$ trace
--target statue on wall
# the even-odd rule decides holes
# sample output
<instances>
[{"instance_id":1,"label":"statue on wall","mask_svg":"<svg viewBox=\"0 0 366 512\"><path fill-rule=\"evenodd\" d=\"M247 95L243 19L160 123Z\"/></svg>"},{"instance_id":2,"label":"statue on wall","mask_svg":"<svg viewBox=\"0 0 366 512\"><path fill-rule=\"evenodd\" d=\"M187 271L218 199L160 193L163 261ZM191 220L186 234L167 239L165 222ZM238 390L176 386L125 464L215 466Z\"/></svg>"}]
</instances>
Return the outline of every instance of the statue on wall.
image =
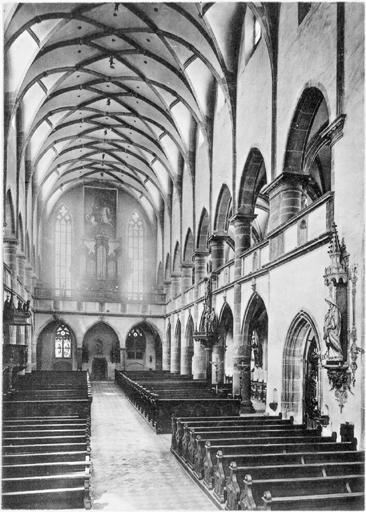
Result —
<instances>
[{"instance_id":1,"label":"statue on wall","mask_svg":"<svg viewBox=\"0 0 366 512\"><path fill-rule=\"evenodd\" d=\"M323 337L327 348L326 356L328 361L339 361L343 362L344 358L340 337L341 327L341 315L338 307L336 303L331 299L324 299L329 303L329 308L325 316L324 323Z\"/></svg>"}]
</instances>

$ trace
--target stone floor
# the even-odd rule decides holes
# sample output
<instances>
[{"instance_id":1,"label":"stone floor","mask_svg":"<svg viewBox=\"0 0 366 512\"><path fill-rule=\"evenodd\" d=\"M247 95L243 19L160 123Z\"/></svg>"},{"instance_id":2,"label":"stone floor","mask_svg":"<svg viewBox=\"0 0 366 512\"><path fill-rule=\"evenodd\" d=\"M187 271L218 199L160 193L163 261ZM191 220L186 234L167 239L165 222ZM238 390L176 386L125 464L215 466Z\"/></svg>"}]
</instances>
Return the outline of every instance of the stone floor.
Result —
<instances>
[{"instance_id":1,"label":"stone floor","mask_svg":"<svg viewBox=\"0 0 366 512\"><path fill-rule=\"evenodd\" d=\"M120 389L113 382L92 382L93 397L91 422L92 428L91 444L93 469L92 484L93 509L122 511L135 510L217 510L202 490L198 488L182 468L170 452L170 434L157 436L145 421L128 401Z\"/></svg>"}]
</instances>

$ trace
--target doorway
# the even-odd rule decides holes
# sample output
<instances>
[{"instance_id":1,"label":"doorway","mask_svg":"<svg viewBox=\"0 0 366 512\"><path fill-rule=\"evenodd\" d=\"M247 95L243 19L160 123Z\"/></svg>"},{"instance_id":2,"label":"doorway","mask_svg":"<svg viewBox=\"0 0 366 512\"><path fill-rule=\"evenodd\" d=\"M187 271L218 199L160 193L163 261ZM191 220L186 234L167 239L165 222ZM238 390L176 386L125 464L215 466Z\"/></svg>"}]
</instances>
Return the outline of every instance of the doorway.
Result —
<instances>
[{"instance_id":1,"label":"doorway","mask_svg":"<svg viewBox=\"0 0 366 512\"><path fill-rule=\"evenodd\" d=\"M92 369L91 380L106 380L107 378L107 362L106 358L102 357L94 357L93 361L92 362Z\"/></svg>"}]
</instances>

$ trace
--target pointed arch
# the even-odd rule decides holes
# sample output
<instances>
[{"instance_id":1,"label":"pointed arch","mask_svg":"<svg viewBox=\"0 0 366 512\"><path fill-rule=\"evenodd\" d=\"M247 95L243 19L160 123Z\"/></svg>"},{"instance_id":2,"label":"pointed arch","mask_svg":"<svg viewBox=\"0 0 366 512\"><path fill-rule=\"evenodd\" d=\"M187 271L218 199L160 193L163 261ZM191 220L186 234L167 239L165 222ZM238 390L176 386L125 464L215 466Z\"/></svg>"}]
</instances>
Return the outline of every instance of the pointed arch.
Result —
<instances>
[{"instance_id":1,"label":"pointed arch","mask_svg":"<svg viewBox=\"0 0 366 512\"><path fill-rule=\"evenodd\" d=\"M158 265L156 281L157 288L160 289L163 287L163 268L162 261L160 261Z\"/></svg>"},{"instance_id":2,"label":"pointed arch","mask_svg":"<svg viewBox=\"0 0 366 512\"><path fill-rule=\"evenodd\" d=\"M202 251L207 251L208 249L209 224L209 216L207 211L206 208L203 208L200 219L197 233L197 237L196 248Z\"/></svg>"},{"instance_id":3,"label":"pointed arch","mask_svg":"<svg viewBox=\"0 0 366 512\"><path fill-rule=\"evenodd\" d=\"M164 277L165 281L170 281L171 275L170 255L169 253L168 253L166 257L165 268Z\"/></svg>"},{"instance_id":4,"label":"pointed arch","mask_svg":"<svg viewBox=\"0 0 366 512\"><path fill-rule=\"evenodd\" d=\"M247 214L254 214L255 204L260 191L267 182L267 178L265 165L263 157L258 148L252 148L249 153L245 164L240 183L238 202L238 206L240 211Z\"/></svg>"},{"instance_id":5,"label":"pointed arch","mask_svg":"<svg viewBox=\"0 0 366 512\"><path fill-rule=\"evenodd\" d=\"M179 317L176 323L174 336L174 340L172 344L171 351L171 373L180 373L181 347L181 323Z\"/></svg>"},{"instance_id":6,"label":"pointed arch","mask_svg":"<svg viewBox=\"0 0 366 512\"><path fill-rule=\"evenodd\" d=\"M8 189L5 200L5 212L4 216L5 222L5 231L6 235L14 235L15 233L15 217L13 201L11 191L12 190Z\"/></svg>"},{"instance_id":7,"label":"pointed arch","mask_svg":"<svg viewBox=\"0 0 366 512\"><path fill-rule=\"evenodd\" d=\"M187 375L192 376L192 362L194 350L194 343L193 339L194 325L193 319L190 312L187 320L185 332L185 341L184 346L182 351L181 370L181 375Z\"/></svg>"},{"instance_id":8,"label":"pointed arch","mask_svg":"<svg viewBox=\"0 0 366 512\"><path fill-rule=\"evenodd\" d=\"M177 241L175 246L173 260L173 269L172 269L174 273L180 273L181 269L181 262L180 245L178 241Z\"/></svg>"},{"instance_id":9,"label":"pointed arch","mask_svg":"<svg viewBox=\"0 0 366 512\"><path fill-rule=\"evenodd\" d=\"M284 346L282 362L282 385L281 408L283 413L287 415L293 415L298 421L303 421L304 405L304 363L306 360L310 344L313 342L317 348L317 352L320 353L320 344L318 331L314 320L308 312L301 310L292 321L288 330ZM319 397L322 395L318 389Z\"/></svg>"},{"instance_id":10,"label":"pointed arch","mask_svg":"<svg viewBox=\"0 0 366 512\"><path fill-rule=\"evenodd\" d=\"M156 326L145 320L136 323L131 327L126 337L126 343L127 359L126 368L132 370L162 370L162 346L160 333Z\"/></svg>"},{"instance_id":11,"label":"pointed arch","mask_svg":"<svg viewBox=\"0 0 366 512\"><path fill-rule=\"evenodd\" d=\"M192 264L193 255L194 249L194 240L191 228L188 228L185 240L183 255L183 262L186 264Z\"/></svg>"},{"instance_id":12,"label":"pointed arch","mask_svg":"<svg viewBox=\"0 0 366 512\"><path fill-rule=\"evenodd\" d=\"M220 191L217 203L215 215L214 226L214 231L227 232L229 227L229 219L231 215L232 211L232 197L229 189L227 185L223 184Z\"/></svg>"},{"instance_id":13,"label":"pointed arch","mask_svg":"<svg viewBox=\"0 0 366 512\"><path fill-rule=\"evenodd\" d=\"M318 111L323 103L324 109L324 119L319 121L316 132L325 127L329 121L329 110L322 92L316 87L307 87L304 90L298 102L290 127L287 141L284 165L284 170L291 172L295 172L299 173L303 171L303 163L305 155L305 150L309 137L311 129Z\"/></svg>"},{"instance_id":14,"label":"pointed arch","mask_svg":"<svg viewBox=\"0 0 366 512\"><path fill-rule=\"evenodd\" d=\"M36 366L37 370L76 370L76 337L74 331L67 322L60 318L56 320L51 320L42 328L37 337L36 356ZM68 347L62 346L62 339L68 339ZM67 347L69 351L63 350Z\"/></svg>"},{"instance_id":15,"label":"pointed arch","mask_svg":"<svg viewBox=\"0 0 366 512\"><path fill-rule=\"evenodd\" d=\"M19 213L18 220L18 244L20 249L23 254L24 251L24 235L23 222L21 213Z\"/></svg>"}]
</instances>

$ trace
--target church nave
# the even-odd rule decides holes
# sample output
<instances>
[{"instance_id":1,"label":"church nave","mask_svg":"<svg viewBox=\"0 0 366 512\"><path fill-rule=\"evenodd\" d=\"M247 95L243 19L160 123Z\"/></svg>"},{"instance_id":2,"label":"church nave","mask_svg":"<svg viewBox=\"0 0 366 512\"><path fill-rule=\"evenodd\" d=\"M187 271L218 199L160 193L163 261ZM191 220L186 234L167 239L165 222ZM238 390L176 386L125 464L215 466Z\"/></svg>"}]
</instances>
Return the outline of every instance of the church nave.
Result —
<instances>
[{"instance_id":1,"label":"church nave","mask_svg":"<svg viewBox=\"0 0 366 512\"><path fill-rule=\"evenodd\" d=\"M120 511L137 510L214 510L217 509L185 472L170 451L171 434L165 434L157 436L116 385L112 382L101 382L92 383L93 400L91 410L91 428L92 478L92 486L93 510L116 510Z\"/></svg>"}]
</instances>

